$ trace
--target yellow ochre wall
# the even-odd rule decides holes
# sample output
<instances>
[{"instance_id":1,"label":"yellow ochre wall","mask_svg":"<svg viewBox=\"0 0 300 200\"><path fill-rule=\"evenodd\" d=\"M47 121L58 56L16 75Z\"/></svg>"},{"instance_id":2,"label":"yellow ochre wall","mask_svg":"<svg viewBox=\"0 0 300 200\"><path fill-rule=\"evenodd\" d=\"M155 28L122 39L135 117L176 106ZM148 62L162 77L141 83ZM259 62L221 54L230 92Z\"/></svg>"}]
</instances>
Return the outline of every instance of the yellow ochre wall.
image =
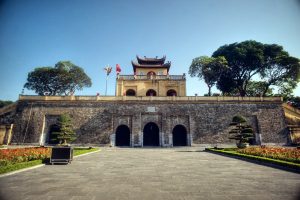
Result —
<instances>
[{"instance_id":1,"label":"yellow ochre wall","mask_svg":"<svg viewBox=\"0 0 300 200\"><path fill-rule=\"evenodd\" d=\"M124 80L118 79L117 81L116 96L125 96L125 94L128 89L132 89L136 91L136 96L146 96L146 92L150 89L156 90L157 96L167 96L167 91L171 89L175 90L177 92L177 96L186 96L186 81L184 80L149 80Z\"/></svg>"}]
</instances>

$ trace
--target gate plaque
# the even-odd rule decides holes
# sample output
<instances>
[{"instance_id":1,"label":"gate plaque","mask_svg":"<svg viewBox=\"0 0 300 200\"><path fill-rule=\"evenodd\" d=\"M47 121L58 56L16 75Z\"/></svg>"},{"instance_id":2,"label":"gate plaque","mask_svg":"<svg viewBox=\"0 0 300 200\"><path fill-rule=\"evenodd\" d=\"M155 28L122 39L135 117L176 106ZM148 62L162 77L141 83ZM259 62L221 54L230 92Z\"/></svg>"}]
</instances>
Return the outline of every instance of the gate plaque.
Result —
<instances>
[{"instance_id":1,"label":"gate plaque","mask_svg":"<svg viewBox=\"0 0 300 200\"><path fill-rule=\"evenodd\" d=\"M156 112L155 109L155 107L147 107L147 112Z\"/></svg>"}]
</instances>

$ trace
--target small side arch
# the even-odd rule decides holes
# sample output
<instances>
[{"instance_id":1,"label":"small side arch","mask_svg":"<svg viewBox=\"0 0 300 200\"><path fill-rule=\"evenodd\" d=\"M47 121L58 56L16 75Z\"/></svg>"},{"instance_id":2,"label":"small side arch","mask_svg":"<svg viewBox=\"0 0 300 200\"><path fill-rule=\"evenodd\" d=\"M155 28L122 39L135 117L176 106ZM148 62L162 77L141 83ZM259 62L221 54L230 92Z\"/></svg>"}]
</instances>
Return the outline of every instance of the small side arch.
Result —
<instances>
[{"instance_id":1,"label":"small side arch","mask_svg":"<svg viewBox=\"0 0 300 200\"><path fill-rule=\"evenodd\" d=\"M116 130L115 139L115 146L130 146L130 130L128 126L126 125L119 125Z\"/></svg>"},{"instance_id":2,"label":"small side arch","mask_svg":"<svg viewBox=\"0 0 300 200\"><path fill-rule=\"evenodd\" d=\"M187 146L188 144L187 140L188 138L187 132L186 128L182 125L176 125L173 129L172 133L173 137L173 146Z\"/></svg>"}]
</instances>

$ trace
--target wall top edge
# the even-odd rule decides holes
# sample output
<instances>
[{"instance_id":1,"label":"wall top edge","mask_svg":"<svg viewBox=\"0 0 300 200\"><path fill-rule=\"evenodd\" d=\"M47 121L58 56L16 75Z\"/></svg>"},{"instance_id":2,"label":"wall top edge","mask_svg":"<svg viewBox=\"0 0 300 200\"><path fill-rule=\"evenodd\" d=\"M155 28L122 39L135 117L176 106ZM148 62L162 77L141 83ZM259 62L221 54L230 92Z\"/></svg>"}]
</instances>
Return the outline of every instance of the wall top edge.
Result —
<instances>
[{"instance_id":1,"label":"wall top edge","mask_svg":"<svg viewBox=\"0 0 300 200\"><path fill-rule=\"evenodd\" d=\"M216 96L211 97L201 96L186 96L182 97L176 96L168 96L164 97L156 96L46 96L26 95L19 95L19 101L126 101L143 101L141 102L151 101L178 102L212 102L210 103L217 102L273 102L282 103L283 101L282 97L232 97L228 96L224 97L222 96L214 97Z\"/></svg>"}]
</instances>

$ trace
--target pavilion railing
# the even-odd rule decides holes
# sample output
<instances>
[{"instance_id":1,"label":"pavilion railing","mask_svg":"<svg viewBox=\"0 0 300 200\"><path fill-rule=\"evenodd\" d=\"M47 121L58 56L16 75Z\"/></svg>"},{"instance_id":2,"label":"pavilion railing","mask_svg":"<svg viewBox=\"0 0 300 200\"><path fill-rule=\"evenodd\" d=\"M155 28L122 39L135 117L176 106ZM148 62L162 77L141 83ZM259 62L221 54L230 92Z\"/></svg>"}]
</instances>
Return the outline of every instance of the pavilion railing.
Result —
<instances>
[{"instance_id":1,"label":"pavilion railing","mask_svg":"<svg viewBox=\"0 0 300 200\"><path fill-rule=\"evenodd\" d=\"M186 78L186 76L184 75L120 75L116 78L122 80L185 80Z\"/></svg>"}]
</instances>

